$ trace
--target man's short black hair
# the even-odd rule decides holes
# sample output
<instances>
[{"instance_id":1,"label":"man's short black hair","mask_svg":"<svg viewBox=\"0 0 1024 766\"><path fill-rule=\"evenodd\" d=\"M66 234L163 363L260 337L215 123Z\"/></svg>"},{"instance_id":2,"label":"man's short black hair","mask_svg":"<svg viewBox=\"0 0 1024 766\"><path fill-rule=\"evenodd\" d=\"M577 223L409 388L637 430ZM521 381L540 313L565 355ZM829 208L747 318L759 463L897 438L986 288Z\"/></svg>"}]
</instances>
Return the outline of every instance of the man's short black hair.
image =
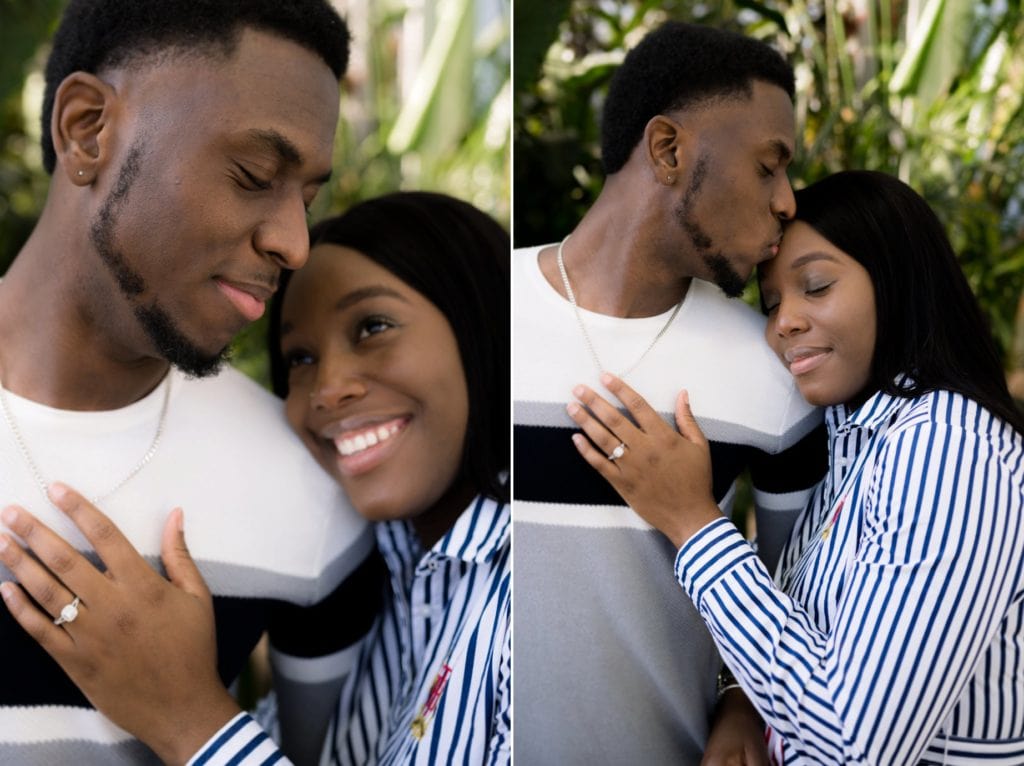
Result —
<instances>
[{"instance_id":1,"label":"man's short black hair","mask_svg":"<svg viewBox=\"0 0 1024 766\"><path fill-rule=\"evenodd\" d=\"M618 172L626 163L651 118L675 110L686 109L706 100L721 97L751 95L753 80L760 80L779 86L793 99L794 78L792 69L778 53L763 42L733 32L680 22L667 22L649 33L626 57L612 79L604 105L601 128L602 159L606 175Z\"/></svg>"},{"instance_id":2,"label":"man's short black hair","mask_svg":"<svg viewBox=\"0 0 1024 766\"><path fill-rule=\"evenodd\" d=\"M297 43L320 56L340 81L345 72L349 53L349 34L346 24L326 0L70 0L55 36L46 68L46 85L42 114L42 147L44 168L52 174L56 159L50 131L50 124L56 90L62 81L73 72L83 71L95 74L106 68L122 65L167 51L197 51L228 56L233 52L243 29L252 28L268 32Z\"/></svg>"}]
</instances>

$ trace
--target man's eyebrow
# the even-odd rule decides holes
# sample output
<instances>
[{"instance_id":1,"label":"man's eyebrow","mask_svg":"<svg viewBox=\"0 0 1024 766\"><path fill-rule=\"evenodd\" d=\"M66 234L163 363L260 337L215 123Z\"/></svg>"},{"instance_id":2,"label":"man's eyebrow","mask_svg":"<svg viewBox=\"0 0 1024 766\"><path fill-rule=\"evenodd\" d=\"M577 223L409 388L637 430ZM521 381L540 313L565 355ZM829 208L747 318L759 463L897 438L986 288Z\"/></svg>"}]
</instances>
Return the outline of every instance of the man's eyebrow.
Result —
<instances>
[{"instance_id":1,"label":"man's eyebrow","mask_svg":"<svg viewBox=\"0 0 1024 766\"><path fill-rule=\"evenodd\" d=\"M258 129L254 128L247 131L250 140L278 156L284 163L295 166L299 166L303 164L304 159L298 147L289 139L274 129ZM314 180L321 184L326 183L331 175L331 170Z\"/></svg>"},{"instance_id":2,"label":"man's eyebrow","mask_svg":"<svg viewBox=\"0 0 1024 766\"><path fill-rule=\"evenodd\" d=\"M786 143L779 139L770 140L770 147L775 153L780 161L786 162L792 159L792 151Z\"/></svg>"}]
</instances>

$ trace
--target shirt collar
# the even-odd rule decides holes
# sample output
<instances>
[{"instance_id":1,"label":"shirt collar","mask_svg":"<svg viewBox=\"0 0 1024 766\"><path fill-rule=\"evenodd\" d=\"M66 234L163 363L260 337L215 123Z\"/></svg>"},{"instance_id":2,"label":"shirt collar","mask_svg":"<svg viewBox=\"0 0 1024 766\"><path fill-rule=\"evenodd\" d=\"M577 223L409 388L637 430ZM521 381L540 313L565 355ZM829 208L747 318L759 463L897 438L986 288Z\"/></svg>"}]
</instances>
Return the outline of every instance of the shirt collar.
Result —
<instances>
[{"instance_id":1,"label":"shirt collar","mask_svg":"<svg viewBox=\"0 0 1024 766\"><path fill-rule=\"evenodd\" d=\"M429 559L437 557L460 559L468 563L485 563L493 559L503 547L508 544L510 515L509 506L481 495L476 497L460 515L450 530L425 553L410 523L404 520L381 522L375 527L378 546L386 558L397 557L408 564L418 560L421 565Z\"/></svg>"},{"instance_id":2,"label":"shirt collar","mask_svg":"<svg viewBox=\"0 0 1024 766\"><path fill-rule=\"evenodd\" d=\"M852 411L844 403L827 407L825 418L828 429L831 434L845 433L857 427L873 433L884 425L892 425L902 410L911 400L903 396L896 396L879 391L872 395L859 407Z\"/></svg>"}]
</instances>

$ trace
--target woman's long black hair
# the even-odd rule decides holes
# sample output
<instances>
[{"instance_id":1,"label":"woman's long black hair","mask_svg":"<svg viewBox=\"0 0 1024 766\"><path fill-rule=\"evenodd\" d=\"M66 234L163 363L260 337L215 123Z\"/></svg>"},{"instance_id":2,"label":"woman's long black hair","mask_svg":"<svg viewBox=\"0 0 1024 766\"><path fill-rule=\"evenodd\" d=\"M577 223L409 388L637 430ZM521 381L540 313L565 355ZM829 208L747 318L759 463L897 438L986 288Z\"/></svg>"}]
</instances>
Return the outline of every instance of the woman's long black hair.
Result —
<instances>
[{"instance_id":1,"label":"woman's long black hair","mask_svg":"<svg viewBox=\"0 0 1024 766\"><path fill-rule=\"evenodd\" d=\"M510 375L510 239L495 221L470 204L443 194L424 192L400 192L362 202L341 215L321 222L311 229L310 245L330 243L356 250L395 275L434 304L448 320L456 339L466 379L469 404L468 423L459 475L481 493L507 503L508 483L500 478L509 469ZM290 272L285 272L270 312L268 338L273 389L280 397L288 396L288 369L281 355L280 336L281 307Z\"/></svg>"},{"instance_id":2,"label":"woman's long black hair","mask_svg":"<svg viewBox=\"0 0 1024 766\"><path fill-rule=\"evenodd\" d=\"M829 176L796 193L797 209L795 219L804 221L835 246L859 262L868 271L875 290L877 333L868 393L879 390L892 395L910 397L941 389L962 393L1024 433L1024 418L1008 392L1005 374L987 321L962 271L941 222L926 202L911 188L892 176L873 171L845 171ZM910 385L897 383L903 374L910 377Z\"/></svg>"}]
</instances>

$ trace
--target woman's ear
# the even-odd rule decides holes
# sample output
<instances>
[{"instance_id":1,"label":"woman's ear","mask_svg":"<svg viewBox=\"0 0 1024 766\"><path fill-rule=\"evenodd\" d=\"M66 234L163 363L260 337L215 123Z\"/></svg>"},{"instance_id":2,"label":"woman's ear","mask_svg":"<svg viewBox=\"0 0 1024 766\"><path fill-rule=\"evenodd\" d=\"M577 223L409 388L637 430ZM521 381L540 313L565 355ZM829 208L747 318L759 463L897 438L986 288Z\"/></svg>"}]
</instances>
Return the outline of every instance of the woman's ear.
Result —
<instances>
[{"instance_id":1,"label":"woman's ear","mask_svg":"<svg viewBox=\"0 0 1024 766\"><path fill-rule=\"evenodd\" d=\"M58 164L71 182L79 187L93 183L105 157L117 95L113 87L96 76L85 72L74 72L62 81L55 94L50 129Z\"/></svg>"},{"instance_id":2,"label":"woman's ear","mask_svg":"<svg viewBox=\"0 0 1024 766\"><path fill-rule=\"evenodd\" d=\"M656 180L660 183L671 186L680 178L687 147L691 139L690 132L682 125L666 115L655 115L646 125L642 139L648 162Z\"/></svg>"}]
</instances>

